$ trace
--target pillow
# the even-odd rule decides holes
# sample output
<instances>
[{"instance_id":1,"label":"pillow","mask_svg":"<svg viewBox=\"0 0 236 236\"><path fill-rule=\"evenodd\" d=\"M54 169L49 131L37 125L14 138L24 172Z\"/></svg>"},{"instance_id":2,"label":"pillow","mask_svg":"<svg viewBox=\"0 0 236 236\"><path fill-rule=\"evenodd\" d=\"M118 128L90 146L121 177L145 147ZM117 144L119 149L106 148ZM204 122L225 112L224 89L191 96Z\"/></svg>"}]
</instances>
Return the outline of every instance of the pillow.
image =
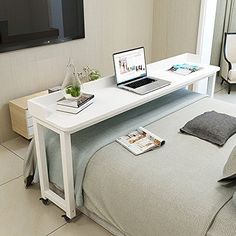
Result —
<instances>
[{"instance_id":1,"label":"pillow","mask_svg":"<svg viewBox=\"0 0 236 236\"><path fill-rule=\"evenodd\" d=\"M223 170L223 175L221 179L217 181L220 182L226 182L236 180L236 146L235 146L230 155L227 162L226 163Z\"/></svg>"},{"instance_id":2,"label":"pillow","mask_svg":"<svg viewBox=\"0 0 236 236\"><path fill-rule=\"evenodd\" d=\"M180 129L181 132L189 134L218 145L223 146L228 139L234 134L236 133L236 118L225 114L214 112L216 111L210 111L198 116L192 120L186 123L184 127Z\"/></svg>"},{"instance_id":3,"label":"pillow","mask_svg":"<svg viewBox=\"0 0 236 236\"><path fill-rule=\"evenodd\" d=\"M236 146L235 146L230 155L227 162L226 163L223 170L223 174L222 178L217 182L222 182L226 184L230 184L229 183L236 180ZM236 204L236 191L233 196L233 202L235 206Z\"/></svg>"}]
</instances>

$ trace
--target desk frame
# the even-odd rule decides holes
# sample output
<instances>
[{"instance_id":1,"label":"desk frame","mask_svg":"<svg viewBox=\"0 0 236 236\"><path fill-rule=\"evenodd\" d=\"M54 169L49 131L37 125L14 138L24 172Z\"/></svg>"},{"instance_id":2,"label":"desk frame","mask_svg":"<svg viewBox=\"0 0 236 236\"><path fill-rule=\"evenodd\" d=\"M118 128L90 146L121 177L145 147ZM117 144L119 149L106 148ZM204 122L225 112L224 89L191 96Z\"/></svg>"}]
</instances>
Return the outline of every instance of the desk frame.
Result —
<instances>
[{"instance_id":1,"label":"desk frame","mask_svg":"<svg viewBox=\"0 0 236 236\"><path fill-rule=\"evenodd\" d=\"M76 215L76 208L74 188L73 167L72 155L71 140L71 135L81 129L70 131L65 131L37 118L36 115L32 114L33 116L34 131L36 148L38 168L40 181L41 195L44 200L48 199L54 203L66 212L66 216L70 219L74 218ZM44 133L45 129L49 129L53 131L59 135L60 139L61 150L62 164L64 187L64 199L52 191L49 187L49 179L48 174L47 159L46 155ZM207 93L210 97L214 97L214 92L216 76L216 72L220 69L217 66L214 71L206 76L199 79L199 78L195 81L187 81L182 87L190 85L202 79L208 78L208 82ZM181 87L177 87L174 89L172 89L169 93L177 90L181 88ZM152 99L153 100L167 94L163 94ZM123 112L127 111L133 108L133 107L127 108ZM33 99L31 103L34 103ZM150 100L146 101L149 102Z\"/></svg>"}]
</instances>

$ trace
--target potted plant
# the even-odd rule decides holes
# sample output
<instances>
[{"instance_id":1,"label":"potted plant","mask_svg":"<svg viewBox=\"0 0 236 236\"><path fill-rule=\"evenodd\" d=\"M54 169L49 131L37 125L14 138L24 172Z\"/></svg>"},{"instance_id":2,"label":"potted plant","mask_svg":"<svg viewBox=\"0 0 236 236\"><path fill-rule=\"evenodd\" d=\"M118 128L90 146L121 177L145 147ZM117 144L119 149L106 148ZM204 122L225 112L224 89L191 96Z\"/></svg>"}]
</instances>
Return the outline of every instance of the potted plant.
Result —
<instances>
[{"instance_id":1,"label":"potted plant","mask_svg":"<svg viewBox=\"0 0 236 236\"><path fill-rule=\"evenodd\" d=\"M67 70L65 78L62 85L63 92L66 99L77 99L81 96L82 92L83 83L96 80L100 78L101 78L101 76L100 72L96 69L92 69L88 66L85 66L82 71L82 72L77 73L77 71L70 58L68 65L67 66Z\"/></svg>"},{"instance_id":2,"label":"potted plant","mask_svg":"<svg viewBox=\"0 0 236 236\"><path fill-rule=\"evenodd\" d=\"M78 98L81 94L81 87L78 85L70 85L66 87L65 90L66 94L72 97L73 98Z\"/></svg>"},{"instance_id":3,"label":"potted plant","mask_svg":"<svg viewBox=\"0 0 236 236\"><path fill-rule=\"evenodd\" d=\"M77 99L81 96L82 92L82 84L79 77L75 67L73 63L71 62L71 58L68 63L67 68L66 75L62 85L63 92L66 99Z\"/></svg>"}]
</instances>

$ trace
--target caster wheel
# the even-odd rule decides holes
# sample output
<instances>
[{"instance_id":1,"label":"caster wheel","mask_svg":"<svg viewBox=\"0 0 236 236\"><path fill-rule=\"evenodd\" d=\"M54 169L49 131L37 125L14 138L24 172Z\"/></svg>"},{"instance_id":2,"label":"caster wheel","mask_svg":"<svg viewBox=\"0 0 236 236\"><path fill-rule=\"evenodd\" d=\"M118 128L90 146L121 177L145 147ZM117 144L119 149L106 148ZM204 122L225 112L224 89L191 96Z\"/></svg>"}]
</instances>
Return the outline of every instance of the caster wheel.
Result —
<instances>
[{"instance_id":1,"label":"caster wheel","mask_svg":"<svg viewBox=\"0 0 236 236\"><path fill-rule=\"evenodd\" d=\"M38 199L43 202L42 203L45 205L49 205L50 203L51 202L47 199L42 198Z\"/></svg>"},{"instance_id":2,"label":"caster wheel","mask_svg":"<svg viewBox=\"0 0 236 236\"><path fill-rule=\"evenodd\" d=\"M62 215L62 216L67 223L69 223L73 220L71 219L65 215Z\"/></svg>"}]
</instances>

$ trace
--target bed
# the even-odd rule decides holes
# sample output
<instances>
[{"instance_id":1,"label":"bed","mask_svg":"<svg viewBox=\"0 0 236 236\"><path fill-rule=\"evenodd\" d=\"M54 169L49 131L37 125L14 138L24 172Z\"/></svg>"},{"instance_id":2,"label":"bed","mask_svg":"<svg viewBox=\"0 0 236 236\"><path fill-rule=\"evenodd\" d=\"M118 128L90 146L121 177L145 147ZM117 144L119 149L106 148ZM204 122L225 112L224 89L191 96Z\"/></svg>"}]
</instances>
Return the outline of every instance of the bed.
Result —
<instances>
[{"instance_id":1,"label":"bed","mask_svg":"<svg viewBox=\"0 0 236 236\"><path fill-rule=\"evenodd\" d=\"M232 136L222 148L189 135L182 134L178 131L185 123L203 112L213 110L231 115L236 117L236 110L234 105L211 99L205 96L183 90L180 90L122 115L116 117L111 120L80 134L76 134L72 139L76 200L79 209L84 213L115 235L128 235L132 236L147 235L176 236L181 235L236 236L236 209L232 199L233 194L236 190L236 186L232 184L228 185L222 185L216 182L221 176L224 165L236 143L236 135ZM113 140L119 136L140 125L166 139L166 143L163 147L136 157ZM59 189L63 190L60 161L58 147L59 143L56 135L48 133L46 138L48 145L47 150L50 181ZM25 177L34 176L34 182L37 182L37 174L33 164L33 146L32 144L25 163ZM91 139L91 132L100 134ZM96 132L105 128L108 132ZM78 141L81 137L85 138L79 143Z\"/></svg>"}]
</instances>

